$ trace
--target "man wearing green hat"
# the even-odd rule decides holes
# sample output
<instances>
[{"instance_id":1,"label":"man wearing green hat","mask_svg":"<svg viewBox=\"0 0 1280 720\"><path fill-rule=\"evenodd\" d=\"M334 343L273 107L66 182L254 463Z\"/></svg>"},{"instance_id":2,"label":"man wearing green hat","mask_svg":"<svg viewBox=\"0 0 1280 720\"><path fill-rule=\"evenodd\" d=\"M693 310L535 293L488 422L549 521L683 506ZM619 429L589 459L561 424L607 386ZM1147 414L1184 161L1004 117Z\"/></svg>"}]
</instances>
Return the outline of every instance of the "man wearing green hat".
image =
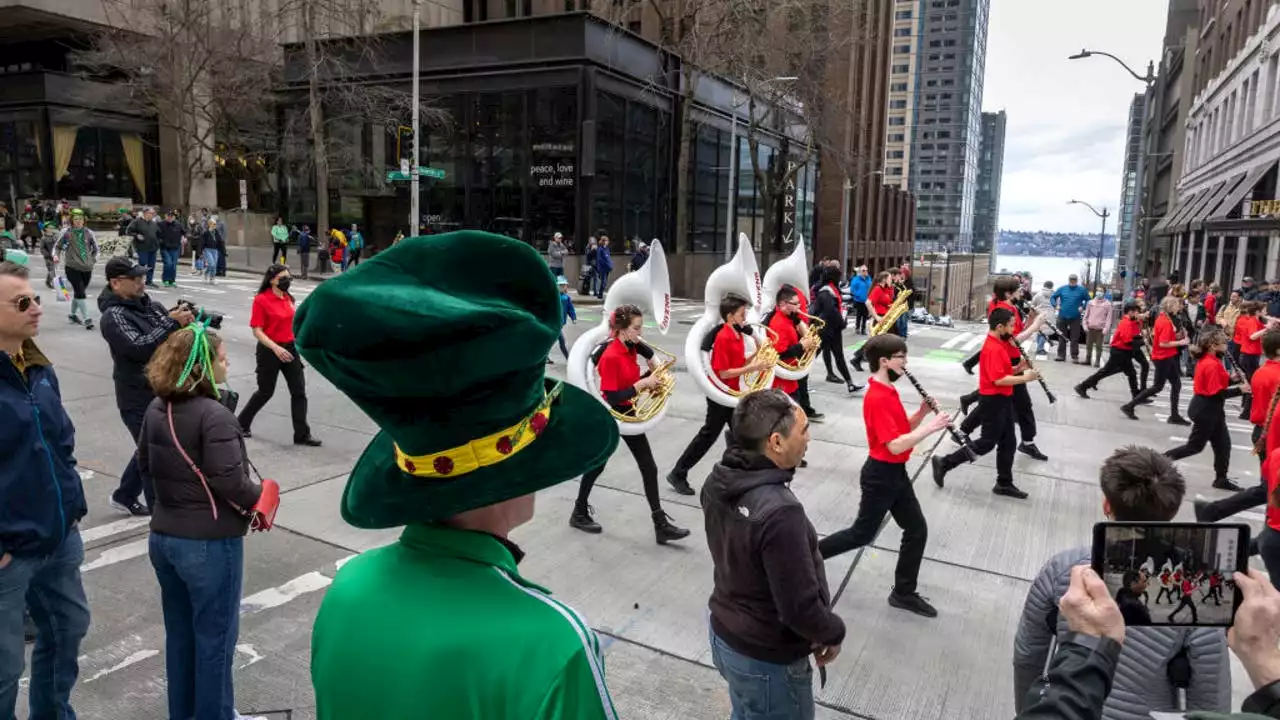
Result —
<instances>
[{"instance_id":1,"label":"man wearing green hat","mask_svg":"<svg viewBox=\"0 0 1280 720\"><path fill-rule=\"evenodd\" d=\"M536 491L573 478L604 463L618 444L617 426L603 405L584 391L545 378L545 360L561 329L561 305L555 282L536 250L520 241L485 233L465 231L406 240L346 273L323 283L297 312L294 329L301 354L382 428L353 467L341 500L341 515L351 526L372 529L406 526L398 542L354 558L339 571L318 613L312 640L312 674L319 720L417 717L552 720L617 718L604 680L603 657L596 635L580 615L516 571L523 553L507 536L533 517ZM478 280L472 270L481 263L500 272Z\"/></svg>"}]
</instances>

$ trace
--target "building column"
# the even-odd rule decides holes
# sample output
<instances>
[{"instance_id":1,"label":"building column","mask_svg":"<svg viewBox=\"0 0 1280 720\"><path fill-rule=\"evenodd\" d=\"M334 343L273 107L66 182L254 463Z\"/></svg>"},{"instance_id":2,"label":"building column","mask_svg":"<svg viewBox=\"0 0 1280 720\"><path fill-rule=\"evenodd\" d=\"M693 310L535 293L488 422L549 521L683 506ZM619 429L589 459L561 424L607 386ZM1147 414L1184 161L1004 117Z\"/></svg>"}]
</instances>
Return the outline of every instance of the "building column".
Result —
<instances>
[{"instance_id":1,"label":"building column","mask_svg":"<svg viewBox=\"0 0 1280 720\"><path fill-rule=\"evenodd\" d=\"M1185 261L1179 269L1185 274L1189 276L1193 259L1194 244L1194 234L1185 231L1182 235L1186 250Z\"/></svg>"},{"instance_id":2,"label":"building column","mask_svg":"<svg viewBox=\"0 0 1280 720\"><path fill-rule=\"evenodd\" d=\"M1182 245L1182 239L1181 235L1174 235L1171 241L1171 251L1165 264L1166 265L1164 275L1175 270L1180 258Z\"/></svg>"},{"instance_id":3,"label":"building column","mask_svg":"<svg viewBox=\"0 0 1280 720\"><path fill-rule=\"evenodd\" d=\"M1211 282L1215 282L1222 277L1222 268L1225 251L1226 240L1225 236L1218 236L1217 251L1214 274ZM1239 262L1239 256L1237 256L1237 265ZM1188 278L1188 283L1193 278Z\"/></svg>"},{"instance_id":4,"label":"building column","mask_svg":"<svg viewBox=\"0 0 1280 720\"><path fill-rule=\"evenodd\" d=\"M1234 271L1231 286L1233 288L1240 287L1244 276L1246 264L1246 257L1249 245L1249 238L1246 236L1242 236L1237 239L1237 245ZM1274 242L1267 250L1269 259L1274 248ZM1266 267L1270 267L1270 261Z\"/></svg>"},{"instance_id":5,"label":"building column","mask_svg":"<svg viewBox=\"0 0 1280 720\"><path fill-rule=\"evenodd\" d=\"M1268 243L1266 257L1266 263L1264 266L1264 278L1270 278L1275 277L1277 273L1277 263L1280 262L1280 234L1272 231L1267 238Z\"/></svg>"}]
</instances>

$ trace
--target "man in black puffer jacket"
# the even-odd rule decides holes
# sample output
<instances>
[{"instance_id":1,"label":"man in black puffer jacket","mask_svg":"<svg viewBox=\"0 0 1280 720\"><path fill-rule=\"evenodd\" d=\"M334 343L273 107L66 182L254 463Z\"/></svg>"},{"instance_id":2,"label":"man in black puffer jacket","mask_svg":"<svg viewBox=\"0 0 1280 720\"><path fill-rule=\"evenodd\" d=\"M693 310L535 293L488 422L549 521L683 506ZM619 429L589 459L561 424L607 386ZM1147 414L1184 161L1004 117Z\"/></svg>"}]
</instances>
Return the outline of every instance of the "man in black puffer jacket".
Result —
<instances>
[{"instance_id":1,"label":"man in black puffer jacket","mask_svg":"<svg viewBox=\"0 0 1280 720\"><path fill-rule=\"evenodd\" d=\"M743 396L734 412L728 448L701 490L707 538L714 565L714 587L709 602L713 662L728 683L735 718L743 712L741 706L762 703L773 708L776 718L813 718L814 708L810 654L822 669L838 656L846 626L834 612L815 530L788 486L808 447L808 421L804 411L781 390L770 389Z\"/></svg>"},{"instance_id":2,"label":"man in black puffer jacket","mask_svg":"<svg viewBox=\"0 0 1280 720\"><path fill-rule=\"evenodd\" d=\"M122 257L111 258L106 265L107 286L98 298L101 331L108 344L114 364L113 376L118 408L130 435L136 442L146 410L154 396L145 378L144 369L157 348L174 332L190 323L193 318L191 310L167 310L146 295L143 281L148 269ZM135 454L123 472L118 489L112 494L110 502L113 507L136 516L149 515L153 496L152 484L145 480L139 471ZM145 495L147 503L144 507L139 501L139 494Z\"/></svg>"}]
</instances>

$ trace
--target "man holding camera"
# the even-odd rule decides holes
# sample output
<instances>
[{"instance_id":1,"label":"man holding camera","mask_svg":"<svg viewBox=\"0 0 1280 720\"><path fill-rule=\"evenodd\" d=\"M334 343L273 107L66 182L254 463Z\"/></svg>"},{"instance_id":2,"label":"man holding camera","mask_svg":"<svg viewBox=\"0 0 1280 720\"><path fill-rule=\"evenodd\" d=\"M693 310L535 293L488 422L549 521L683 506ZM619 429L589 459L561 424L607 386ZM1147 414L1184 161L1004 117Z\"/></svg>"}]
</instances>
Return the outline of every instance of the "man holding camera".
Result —
<instances>
[{"instance_id":1,"label":"man holding camera","mask_svg":"<svg viewBox=\"0 0 1280 720\"><path fill-rule=\"evenodd\" d=\"M174 332L192 322L193 314L189 307L181 307L170 311L146 296L144 281L149 269L122 257L115 257L108 261L105 269L108 285L97 299L101 314L100 327L111 352L114 368L113 373L118 409L131 437L136 441L146 409L154 396L145 378L144 368L157 348ZM135 453L122 474L119 487L111 496L111 506L135 516L150 515L154 488L139 472ZM139 503L139 495L145 495L146 505Z\"/></svg>"}]
</instances>

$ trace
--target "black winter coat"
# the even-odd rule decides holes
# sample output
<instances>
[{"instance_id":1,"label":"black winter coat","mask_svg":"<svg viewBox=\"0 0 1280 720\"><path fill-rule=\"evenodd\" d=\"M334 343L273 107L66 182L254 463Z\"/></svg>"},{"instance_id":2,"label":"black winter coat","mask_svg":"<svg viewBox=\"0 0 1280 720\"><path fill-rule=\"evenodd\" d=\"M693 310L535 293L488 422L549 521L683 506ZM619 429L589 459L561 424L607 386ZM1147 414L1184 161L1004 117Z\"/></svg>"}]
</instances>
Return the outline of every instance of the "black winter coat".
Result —
<instances>
[{"instance_id":1,"label":"black winter coat","mask_svg":"<svg viewBox=\"0 0 1280 720\"><path fill-rule=\"evenodd\" d=\"M157 349L180 325L168 315L168 311L145 294L133 299L124 299L114 293L109 286L104 288L98 299L98 306L101 312L100 326L103 337L107 341L114 365L113 373L118 407L122 410L144 411L154 396L143 370Z\"/></svg>"},{"instance_id":2,"label":"black winter coat","mask_svg":"<svg viewBox=\"0 0 1280 720\"><path fill-rule=\"evenodd\" d=\"M217 400L204 396L175 401L172 405L173 427L183 449L204 476L209 491L178 449L169 425L169 401L157 397L147 409L138 443L138 469L154 481L155 505L150 530L171 536L193 539L221 539L244 536L249 526L248 511L258 502L262 488L250 479L243 438L236 416Z\"/></svg>"}]
</instances>

